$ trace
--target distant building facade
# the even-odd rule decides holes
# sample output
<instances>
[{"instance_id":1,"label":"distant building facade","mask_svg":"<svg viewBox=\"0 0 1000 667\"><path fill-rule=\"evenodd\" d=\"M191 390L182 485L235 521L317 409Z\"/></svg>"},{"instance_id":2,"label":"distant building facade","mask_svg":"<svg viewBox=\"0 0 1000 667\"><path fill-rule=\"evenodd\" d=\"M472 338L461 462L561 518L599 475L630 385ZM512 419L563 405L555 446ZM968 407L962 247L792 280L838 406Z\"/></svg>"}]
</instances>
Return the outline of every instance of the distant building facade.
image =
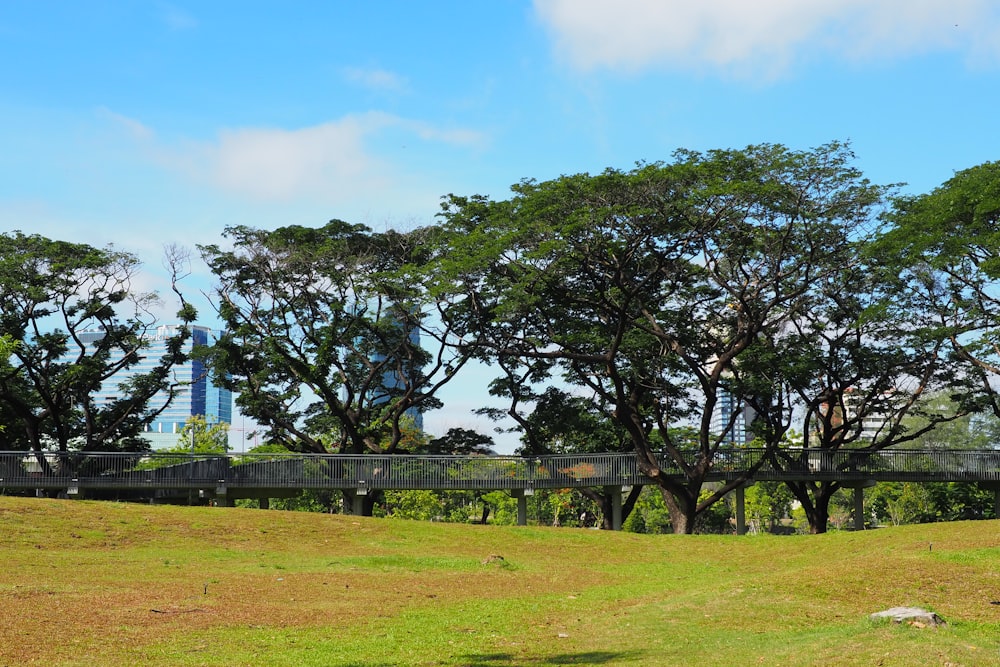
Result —
<instances>
[{"instance_id":1,"label":"distant building facade","mask_svg":"<svg viewBox=\"0 0 1000 667\"><path fill-rule=\"evenodd\" d=\"M711 429L714 435L719 436L724 444L745 444L750 442L755 438L751 427L757 415L754 409L725 389L720 388L717 392L717 402L712 416Z\"/></svg>"},{"instance_id":2,"label":"distant building facade","mask_svg":"<svg viewBox=\"0 0 1000 667\"><path fill-rule=\"evenodd\" d=\"M820 405L820 414L826 416L832 412L831 424L835 427L849 426L840 439L869 443L879 437L889 425L889 420L893 410L893 402L897 392L889 391L867 396L850 386L841 393L842 405L832 405L829 401ZM857 438L852 436L857 432Z\"/></svg>"},{"instance_id":3,"label":"distant building facade","mask_svg":"<svg viewBox=\"0 0 1000 667\"><path fill-rule=\"evenodd\" d=\"M381 385L373 397L373 403L378 404L388 403L390 399L390 393L405 389L412 379L405 374L401 376L396 368L389 368L383 372ZM403 413L412 419L415 428L419 431L423 431L423 414L418 408L409 408ZM408 332L409 343L418 349L420 345L420 330L416 327L411 327ZM378 364L386 361L386 355L376 354L372 356L371 362ZM412 370L419 371L419 367Z\"/></svg>"},{"instance_id":4,"label":"distant building facade","mask_svg":"<svg viewBox=\"0 0 1000 667\"><path fill-rule=\"evenodd\" d=\"M174 366L172 370L174 381L180 384L178 394L167 408L151 423L142 437L148 441L155 450L177 446L182 430L190 418L196 416L203 417L208 425L232 423L233 409L233 397L230 391L216 385L203 363L189 358L185 363ZM143 351L141 360L126 371L117 374L104 383L94 398L100 404L107 404L120 397L119 384L134 376L149 372L158 364L160 359L167 351L166 346L168 339L177 334L178 325L165 325L157 328L156 332L148 338L148 347ZM195 345L209 345L219 333L206 327L191 326L192 337L185 344L184 352L190 353ZM87 331L80 336L85 342L90 343L98 340L104 336L104 331ZM149 402L150 407L159 405L167 399L163 393L157 395Z\"/></svg>"}]
</instances>

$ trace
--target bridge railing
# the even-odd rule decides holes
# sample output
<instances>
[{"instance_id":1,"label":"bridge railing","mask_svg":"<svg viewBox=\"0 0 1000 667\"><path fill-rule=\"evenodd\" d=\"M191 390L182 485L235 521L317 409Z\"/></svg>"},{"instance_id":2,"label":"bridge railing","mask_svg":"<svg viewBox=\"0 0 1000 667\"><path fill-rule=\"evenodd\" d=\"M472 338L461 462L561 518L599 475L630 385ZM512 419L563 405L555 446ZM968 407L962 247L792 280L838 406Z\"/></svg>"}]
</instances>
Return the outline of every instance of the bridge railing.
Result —
<instances>
[{"instance_id":1,"label":"bridge railing","mask_svg":"<svg viewBox=\"0 0 1000 667\"><path fill-rule=\"evenodd\" d=\"M640 473L633 453L580 454L537 457L496 456L467 456L244 454L215 455L146 453L19 452L0 452L0 489L64 488L76 485L98 488L207 488L211 485L251 489L339 488L350 489L517 489L610 486L629 486L651 482ZM732 480L761 464L752 477L758 481L808 479L902 481L975 481L1000 482L1000 450L783 450L763 461L766 453L762 448L734 448L719 450L708 479ZM661 457L662 473L683 479L683 473L665 457Z\"/></svg>"},{"instance_id":2,"label":"bridge railing","mask_svg":"<svg viewBox=\"0 0 1000 667\"><path fill-rule=\"evenodd\" d=\"M810 479L900 481L1000 481L1000 450L935 450L887 449L875 451L860 449L823 450L817 449L781 450L773 458L774 463L766 462L754 476L758 480Z\"/></svg>"},{"instance_id":3,"label":"bridge railing","mask_svg":"<svg viewBox=\"0 0 1000 667\"><path fill-rule=\"evenodd\" d=\"M528 458L511 456L484 457L480 456L332 455L269 457L262 459L251 457L233 457L230 480L233 486L262 486L278 488L288 486L379 489L516 489L638 483L635 458L632 454L596 454L588 455Z\"/></svg>"}]
</instances>

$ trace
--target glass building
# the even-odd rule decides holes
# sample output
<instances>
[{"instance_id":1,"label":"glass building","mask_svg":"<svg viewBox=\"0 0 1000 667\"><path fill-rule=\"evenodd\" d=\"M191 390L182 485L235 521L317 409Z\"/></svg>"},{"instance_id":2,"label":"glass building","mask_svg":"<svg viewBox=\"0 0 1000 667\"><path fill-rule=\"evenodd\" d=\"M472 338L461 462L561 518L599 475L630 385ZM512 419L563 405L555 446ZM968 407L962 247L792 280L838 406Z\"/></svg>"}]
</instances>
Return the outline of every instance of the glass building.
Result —
<instances>
[{"instance_id":1,"label":"glass building","mask_svg":"<svg viewBox=\"0 0 1000 667\"><path fill-rule=\"evenodd\" d=\"M720 388L717 392L717 402L712 417L711 427L714 435L719 436L724 444L745 444L750 442L755 438L751 427L757 413L747 404L737 398L727 390Z\"/></svg>"},{"instance_id":2,"label":"glass building","mask_svg":"<svg viewBox=\"0 0 1000 667\"><path fill-rule=\"evenodd\" d=\"M232 395L229 390L219 387L213 382L210 374L201 361L190 359L185 363L172 367L173 381L179 384L179 392L172 402L149 426L143 437L148 440L154 449L168 448L178 445L180 434L189 419L194 416L203 417L208 425L232 422ZM149 372L158 364L161 357L167 352L166 345L169 338L176 335L179 325L163 325L148 340L149 345L143 352L143 358L129 369L119 373L104 383L95 397L95 401L105 404L114 401L120 395L119 384L133 376ZM184 352L190 353L195 345L209 345L218 333L206 327L191 326L192 337L185 344ZM98 340L104 335L104 331L91 331L82 333L81 337L86 343ZM151 408L159 407L166 400L166 396L160 392L148 403Z\"/></svg>"},{"instance_id":3,"label":"glass building","mask_svg":"<svg viewBox=\"0 0 1000 667\"><path fill-rule=\"evenodd\" d=\"M404 376L400 375L398 370L394 368L388 368L383 374L380 390L373 398L373 403L377 405L387 403L390 399L390 392L399 391L405 389L412 379L408 375L421 369L408 367L403 369ZM403 413L412 419L415 428L419 431L423 431L423 414L418 408L409 408ZM420 333L418 328L414 327L409 330L408 335L409 343L413 346L419 348L420 344ZM384 363L388 357L381 354L373 354L371 360L374 364Z\"/></svg>"}]
</instances>

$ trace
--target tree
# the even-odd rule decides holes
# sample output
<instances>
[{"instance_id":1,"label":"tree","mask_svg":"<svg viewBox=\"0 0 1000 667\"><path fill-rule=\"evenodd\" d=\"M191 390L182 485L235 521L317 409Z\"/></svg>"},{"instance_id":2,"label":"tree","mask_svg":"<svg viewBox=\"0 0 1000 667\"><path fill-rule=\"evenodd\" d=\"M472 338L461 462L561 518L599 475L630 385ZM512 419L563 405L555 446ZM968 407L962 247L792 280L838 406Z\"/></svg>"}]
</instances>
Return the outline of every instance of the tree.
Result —
<instances>
[{"instance_id":1,"label":"tree","mask_svg":"<svg viewBox=\"0 0 1000 667\"><path fill-rule=\"evenodd\" d=\"M777 482L757 482L745 490L745 508L748 528L751 533L776 532L779 522L791 514L793 497L787 485Z\"/></svg>"},{"instance_id":2,"label":"tree","mask_svg":"<svg viewBox=\"0 0 1000 667\"><path fill-rule=\"evenodd\" d=\"M955 397L942 393L926 396L920 413L907 418L904 423L911 430L920 432L909 444L912 448L923 450L950 451L992 449L997 447L997 435L1000 431L1000 419L990 411L980 412L964 412L957 407ZM961 415L949 420L940 419L941 415L956 415ZM929 430L924 427L929 423L933 424L933 428Z\"/></svg>"},{"instance_id":3,"label":"tree","mask_svg":"<svg viewBox=\"0 0 1000 667\"><path fill-rule=\"evenodd\" d=\"M7 375L11 369L10 359L17 346L17 342L12 337L7 334L0 334L0 374ZM0 403L0 434L6 430L7 424L13 422L13 416L9 417L3 416L7 409L5 404ZM11 439L3 438L4 445L0 445L0 448L12 451L16 451L27 449L27 446L10 446Z\"/></svg>"},{"instance_id":4,"label":"tree","mask_svg":"<svg viewBox=\"0 0 1000 667\"><path fill-rule=\"evenodd\" d=\"M929 193L897 198L887 218L892 226L875 247L880 255L898 259L895 267L902 275L910 291L926 311L933 314L935 323L958 357L968 364L967 372L979 380L979 389L989 400L992 411L1000 417L1000 398L993 382L1000 371L1000 302L996 289L1000 274L1000 162L988 162L959 172Z\"/></svg>"},{"instance_id":5,"label":"tree","mask_svg":"<svg viewBox=\"0 0 1000 667\"><path fill-rule=\"evenodd\" d=\"M627 532L654 534L665 534L671 532L670 515L661 493L652 487L642 487L641 491L633 510L623 522L623 529Z\"/></svg>"},{"instance_id":6,"label":"tree","mask_svg":"<svg viewBox=\"0 0 1000 667\"><path fill-rule=\"evenodd\" d=\"M795 397L796 412L801 415L804 448L821 450L820 466L839 450L851 449L859 461L876 451L913 441L941 424L970 413L979 407L971 381L950 353L946 335L896 272L897 263L882 253L872 254L861 240L852 265L814 285L809 306L801 310L778 339L783 355L778 380L786 387L785 393ZM840 480L821 479L787 482L803 508L812 532L825 532L830 515L830 501L844 485ZM806 464L799 453L787 450L774 457L778 467L801 468ZM954 399L944 410L928 401L929 397L946 394Z\"/></svg>"},{"instance_id":7,"label":"tree","mask_svg":"<svg viewBox=\"0 0 1000 667\"><path fill-rule=\"evenodd\" d=\"M38 453L50 446L64 453L72 448L84 451L148 449L148 445L139 436L182 388L172 377L172 368L188 359L183 350L191 332L184 325L168 340L167 353L147 370L119 383L120 397L104 405L94 399L102 384L115 383L115 376L142 363L150 334L157 323L151 309L159 302L156 294L135 289L134 280L140 264L133 255L110 248L101 249L14 232L0 235L0 334L13 343L11 353L0 367L0 408L10 421L3 435L7 446L28 449ZM182 303L178 318L185 325L195 320L197 311L185 302L177 286L183 257L174 251L168 256L175 292Z\"/></svg>"},{"instance_id":8,"label":"tree","mask_svg":"<svg viewBox=\"0 0 1000 667\"><path fill-rule=\"evenodd\" d=\"M439 293L453 295L446 316L481 357L539 381L556 372L568 385L584 388L612 408L610 415L627 435L642 471L661 488L675 532L693 532L696 518L746 479L734 480L706 494L701 493L725 434L713 433L712 420L720 389L727 388L741 400L748 385L731 380L740 358L777 331L807 303L810 288L852 263L850 236L869 223L886 190L869 184L849 163L852 156L846 146L835 144L800 153L774 145L753 146L741 151L678 152L673 163L641 165L629 172L609 170L597 176L582 174L546 182L522 181L508 202L479 197L449 197L442 213L452 252L433 265ZM671 439L669 426L686 418L696 425L699 440L693 450ZM788 419L770 419L767 446L777 447ZM773 396L754 396L760 405L773 403Z\"/></svg>"},{"instance_id":9,"label":"tree","mask_svg":"<svg viewBox=\"0 0 1000 667\"><path fill-rule=\"evenodd\" d=\"M879 518L895 524L985 518L993 515L994 493L975 484L951 482L947 483L899 483L879 482L871 491L871 502ZM966 414L953 420L936 423L932 430L924 431L912 441L911 447L922 450L953 451L996 448L996 435L1000 421L991 411L977 414ZM955 413L954 402L947 394L929 397L927 410L944 414ZM926 421L918 417L909 420L914 428L920 428Z\"/></svg>"},{"instance_id":10,"label":"tree","mask_svg":"<svg viewBox=\"0 0 1000 667\"><path fill-rule=\"evenodd\" d=\"M380 507L377 515L405 519L427 521L439 520L445 517L446 507L440 495L430 490L398 490L396 491L386 491L384 495L384 504Z\"/></svg>"},{"instance_id":11,"label":"tree","mask_svg":"<svg viewBox=\"0 0 1000 667\"><path fill-rule=\"evenodd\" d=\"M229 451L228 436L229 425L225 423L218 423L209 425L203 416L196 415L189 418L179 436L177 443L174 447L158 450L156 457L141 461L136 467L137 469L148 470L180 465L187 463L192 463L192 455L224 455Z\"/></svg>"},{"instance_id":12,"label":"tree","mask_svg":"<svg viewBox=\"0 0 1000 667\"><path fill-rule=\"evenodd\" d=\"M229 450L229 424L222 422L209 424L204 416L194 415L189 418L181 432L176 447L168 451L175 451L181 453L187 452L197 454L226 454Z\"/></svg>"},{"instance_id":13,"label":"tree","mask_svg":"<svg viewBox=\"0 0 1000 667\"><path fill-rule=\"evenodd\" d=\"M928 484L927 490L932 500L936 520L943 521L961 521L991 519L996 519L994 502L995 498L994 491L984 488L979 485L957 482Z\"/></svg>"},{"instance_id":14,"label":"tree","mask_svg":"<svg viewBox=\"0 0 1000 667\"><path fill-rule=\"evenodd\" d=\"M225 236L232 240L232 251L213 245L199 247L219 283L215 290L218 312L228 329L209 353L208 362L229 389L240 392L237 402L242 411L269 429L267 437L292 449L324 453L392 453L405 441L406 416L440 406L434 392L454 375L464 362L445 343L449 334L429 318L434 306L413 276L411 265L422 263L425 231L374 233L366 227L335 220L318 229L294 226L268 231L241 226L227 228Z\"/></svg>"},{"instance_id":15,"label":"tree","mask_svg":"<svg viewBox=\"0 0 1000 667\"><path fill-rule=\"evenodd\" d=\"M900 525L933 521L935 515L933 503L927 484L911 482L880 482L871 489L867 499L875 516L881 521L887 520L893 525Z\"/></svg>"},{"instance_id":16,"label":"tree","mask_svg":"<svg viewBox=\"0 0 1000 667\"><path fill-rule=\"evenodd\" d=\"M961 428L962 421L985 407L1000 416L1000 403L994 384L1000 367L998 328L1000 310L996 292L1000 264L1000 163L987 163L959 172L929 194L895 197L892 209L884 216L889 228L869 244L869 268L882 284L882 296L860 310L859 329L873 320L890 323L883 330L884 349L897 354L898 379L905 379L910 388L901 392L892 384L883 383L880 397L878 379L869 375L867 382L874 392L856 392L871 397L868 417L883 414L885 427L864 449L876 449L903 442L916 444L933 434L944 435L949 428ZM846 414L848 406L843 405L830 412L827 442L858 428L858 422L839 426L833 422L837 414ZM948 410L935 409L925 397L948 396ZM853 361L870 367L888 368L864 356L847 354ZM870 332L853 347L873 349ZM885 360L889 353L877 350L878 358ZM841 396L847 386L841 382Z\"/></svg>"},{"instance_id":17,"label":"tree","mask_svg":"<svg viewBox=\"0 0 1000 667\"><path fill-rule=\"evenodd\" d=\"M495 444L493 438L473 430L456 427L448 430L446 435L431 439L416 453L435 455L481 455L486 456L494 454L493 448Z\"/></svg>"}]
</instances>

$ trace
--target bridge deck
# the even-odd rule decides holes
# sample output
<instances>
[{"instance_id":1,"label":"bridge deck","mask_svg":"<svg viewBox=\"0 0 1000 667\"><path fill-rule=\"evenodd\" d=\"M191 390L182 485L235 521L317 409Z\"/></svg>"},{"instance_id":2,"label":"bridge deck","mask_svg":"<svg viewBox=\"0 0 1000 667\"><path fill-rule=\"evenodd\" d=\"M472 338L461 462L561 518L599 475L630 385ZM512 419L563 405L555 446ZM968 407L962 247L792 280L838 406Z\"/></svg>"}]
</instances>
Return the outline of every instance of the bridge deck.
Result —
<instances>
[{"instance_id":1,"label":"bridge deck","mask_svg":"<svg viewBox=\"0 0 1000 667\"><path fill-rule=\"evenodd\" d=\"M645 485L652 482L639 472L635 456L630 453L520 457L369 455L364 456L283 454L184 455L172 454L78 453L34 455L23 452L0 452L0 490L35 489L208 489L236 497L262 496L270 491L279 496L296 489L346 489L364 493L371 489L508 490ZM752 476L754 481L828 480L846 482L886 481L947 482L951 481L1000 483L1000 450L931 451L927 450L841 451L791 450L763 463ZM736 448L719 451L708 479L715 481L738 479L765 457L764 449ZM664 473L683 480L680 469L664 465Z\"/></svg>"}]
</instances>

